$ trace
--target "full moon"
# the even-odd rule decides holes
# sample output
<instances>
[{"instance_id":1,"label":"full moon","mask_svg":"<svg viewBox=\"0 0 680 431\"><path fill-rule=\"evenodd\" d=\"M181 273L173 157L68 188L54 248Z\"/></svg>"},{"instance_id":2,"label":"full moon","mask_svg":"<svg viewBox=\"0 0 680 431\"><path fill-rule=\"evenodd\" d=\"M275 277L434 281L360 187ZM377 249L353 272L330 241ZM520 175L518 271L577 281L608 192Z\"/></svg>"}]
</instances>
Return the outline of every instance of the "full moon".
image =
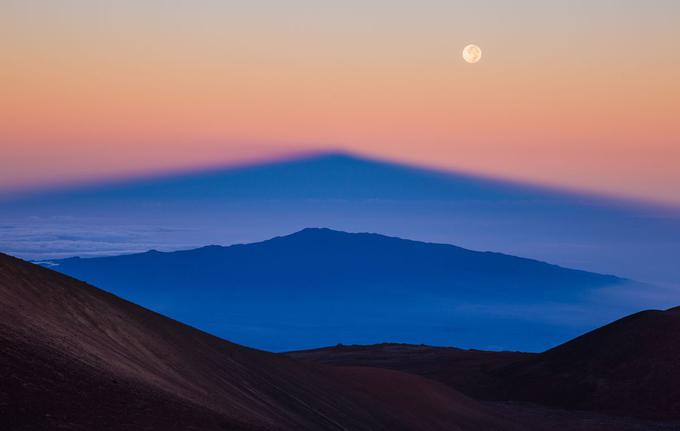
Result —
<instances>
[{"instance_id":1,"label":"full moon","mask_svg":"<svg viewBox=\"0 0 680 431\"><path fill-rule=\"evenodd\" d=\"M466 62L471 63L476 63L481 59L482 53L481 49L477 45L471 44L466 46L463 50L462 56Z\"/></svg>"}]
</instances>

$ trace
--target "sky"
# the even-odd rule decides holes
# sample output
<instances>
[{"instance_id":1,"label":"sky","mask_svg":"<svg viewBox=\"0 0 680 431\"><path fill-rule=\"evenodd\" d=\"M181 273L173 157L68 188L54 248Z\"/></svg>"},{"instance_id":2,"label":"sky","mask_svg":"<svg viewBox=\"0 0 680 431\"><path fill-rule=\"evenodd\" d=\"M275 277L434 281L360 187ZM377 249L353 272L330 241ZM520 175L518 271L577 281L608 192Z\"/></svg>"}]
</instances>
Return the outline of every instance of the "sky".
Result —
<instances>
[{"instance_id":1,"label":"sky","mask_svg":"<svg viewBox=\"0 0 680 431\"><path fill-rule=\"evenodd\" d=\"M0 0L0 191L257 160L306 151L342 150L391 160L680 204L680 2L673 0L628 1L438 1L360 0L330 1L98 0ZM460 50L470 42L480 46L484 55L478 64L466 64Z\"/></svg>"}]
</instances>

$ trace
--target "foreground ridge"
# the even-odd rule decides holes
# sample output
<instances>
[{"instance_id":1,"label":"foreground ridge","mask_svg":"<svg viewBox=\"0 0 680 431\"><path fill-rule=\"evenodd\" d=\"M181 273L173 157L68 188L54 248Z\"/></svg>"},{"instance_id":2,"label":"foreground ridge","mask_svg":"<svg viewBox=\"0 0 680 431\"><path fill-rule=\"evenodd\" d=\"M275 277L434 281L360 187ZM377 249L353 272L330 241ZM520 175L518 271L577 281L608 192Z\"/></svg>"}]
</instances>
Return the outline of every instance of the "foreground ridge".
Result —
<instances>
[{"instance_id":1,"label":"foreground ridge","mask_svg":"<svg viewBox=\"0 0 680 431\"><path fill-rule=\"evenodd\" d=\"M0 396L4 422L12 429L49 429L62 428L115 429L298 430L412 430L479 429L502 430L519 428L493 410L439 383L399 372L364 369L341 370L307 364L277 355L236 345L174 321L71 278L5 255L0 255L0 302L4 305L0 320L0 369L2 373ZM406 395L402 396L392 388L399 388Z\"/></svg>"}]
</instances>

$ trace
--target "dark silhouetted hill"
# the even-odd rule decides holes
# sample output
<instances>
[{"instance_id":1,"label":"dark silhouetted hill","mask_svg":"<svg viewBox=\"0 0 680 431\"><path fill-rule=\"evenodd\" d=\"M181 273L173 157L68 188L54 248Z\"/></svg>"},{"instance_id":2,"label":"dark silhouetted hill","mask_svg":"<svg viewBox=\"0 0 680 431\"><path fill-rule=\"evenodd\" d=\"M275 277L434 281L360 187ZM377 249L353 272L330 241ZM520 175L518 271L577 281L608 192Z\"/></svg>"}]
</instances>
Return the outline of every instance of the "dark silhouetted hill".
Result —
<instances>
[{"instance_id":1,"label":"dark silhouetted hill","mask_svg":"<svg viewBox=\"0 0 680 431\"><path fill-rule=\"evenodd\" d=\"M680 307L664 311L654 310L640 312L611 323L534 357L525 363L521 362L503 370L499 375L503 382L504 396L508 398L538 402L548 405L574 409L592 409L621 414L660 419L680 419L680 318Z\"/></svg>"},{"instance_id":2,"label":"dark silhouetted hill","mask_svg":"<svg viewBox=\"0 0 680 431\"><path fill-rule=\"evenodd\" d=\"M339 346L287 353L293 358L337 366L367 366L398 370L423 376L442 382L470 396L481 399L499 401L529 402L570 410L591 410L611 414L659 420L680 420L680 307L663 311L643 311L621 319L540 354L531 354L515 352L487 352L425 346L387 344L364 346ZM667 429L674 429L680 425L676 423Z\"/></svg>"},{"instance_id":3,"label":"dark silhouetted hill","mask_svg":"<svg viewBox=\"0 0 680 431\"><path fill-rule=\"evenodd\" d=\"M287 356L297 359L335 366L356 366L381 368L401 371L426 377L446 384L475 398L496 400L500 399L499 379L494 373L498 370L536 355L532 353L468 350L450 347L438 347L423 345L384 343L373 345L339 345L317 349L287 352Z\"/></svg>"}]
</instances>

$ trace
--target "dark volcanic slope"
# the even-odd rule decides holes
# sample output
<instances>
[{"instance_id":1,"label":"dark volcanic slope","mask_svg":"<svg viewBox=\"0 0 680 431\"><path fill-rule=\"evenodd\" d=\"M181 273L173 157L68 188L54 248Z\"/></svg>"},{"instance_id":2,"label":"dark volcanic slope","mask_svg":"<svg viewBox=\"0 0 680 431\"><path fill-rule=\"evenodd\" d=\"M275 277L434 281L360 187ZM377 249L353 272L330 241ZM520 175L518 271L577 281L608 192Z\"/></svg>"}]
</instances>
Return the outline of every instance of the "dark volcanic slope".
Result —
<instances>
[{"instance_id":1,"label":"dark volcanic slope","mask_svg":"<svg viewBox=\"0 0 680 431\"><path fill-rule=\"evenodd\" d=\"M680 306L666 311L645 311L626 317L543 353L524 363L517 364L504 371L501 376L505 386L506 396L514 399L529 400L566 408L593 409L643 417L680 419Z\"/></svg>"},{"instance_id":2,"label":"dark volcanic slope","mask_svg":"<svg viewBox=\"0 0 680 431\"><path fill-rule=\"evenodd\" d=\"M376 345L341 345L318 349L289 352L285 354L292 358L336 366L361 366L381 368L402 371L426 377L446 384L470 396L483 399L496 399L499 391L497 379L494 372L518 361L523 361L536 355L531 353L513 352L498 352L418 345L385 343Z\"/></svg>"},{"instance_id":3,"label":"dark volcanic slope","mask_svg":"<svg viewBox=\"0 0 680 431\"><path fill-rule=\"evenodd\" d=\"M419 242L367 233L348 233L325 229L306 229L294 234L257 243L225 247L215 246L170 253L152 252L120 256L56 261L55 269L215 334L229 337L243 344L271 350L289 350L341 342L363 344L390 341L477 346L497 346L525 350L544 350L603 323L603 315L621 316L627 313L598 303L595 310L588 303L603 288L615 289L632 283L617 277L564 268L538 261L497 253L473 251L451 245ZM584 311L577 316L564 312L576 305Z\"/></svg>"},{"instance_id":4,"label":"dark volcanic slope","mask_svg":"<svg viewBox=\"0 0 680 431\"><path fill-rule=\"evenodd\" d=\"M321 349L288 353L290 357L339 366L371 366L404 371L424 376L444 383L470 396L486 400L503 401L526 401L564 409L591 410L620 415L661 420L680 420L680 307L662 311L644 311L624 318L540 354L529 354L510 352L489 352L407 345L339 346Z\"/></svg>"},{"instance_id":5,"label":"dark volcanic slope","mask_svg":"<svg viewBox=\"0 0 680 431\"><path fill-rule=\"evenodd\" d=\"M188 429L295 430L397 430L401 429L446 430L505 430L515 428L491 410L445 386L417 377L395 372L386 377L380 370L341 370L305 363L235 345L154 313L85 284L43 268L0 254L0 415L4 429L114 429L137 430L147 429L182 430ZM394 387L403 393L395 396Z\"/></svg>"}]
</instances>

